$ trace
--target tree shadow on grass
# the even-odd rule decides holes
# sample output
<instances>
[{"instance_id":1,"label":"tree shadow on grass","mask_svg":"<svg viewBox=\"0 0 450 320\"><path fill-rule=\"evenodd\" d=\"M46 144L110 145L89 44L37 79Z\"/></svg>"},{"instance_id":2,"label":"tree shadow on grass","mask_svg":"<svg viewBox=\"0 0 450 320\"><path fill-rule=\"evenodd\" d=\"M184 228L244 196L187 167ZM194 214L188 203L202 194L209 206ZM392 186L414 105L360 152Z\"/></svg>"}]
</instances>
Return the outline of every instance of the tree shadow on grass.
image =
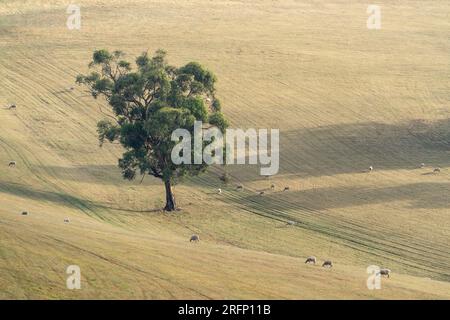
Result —
<instances>
[{"instance_id":1,"label":"tree shadow on grass","mask_svg":"<svg viewBox=\"0 0 450 320\"><path fill-rule=\"evenodd\" d=\"M37 190L21 184L2 182L0 182L0 192L10 194L16 196L30 199L34 200L51 202L59 205L71 207L81 209L93 210L94 208L93 204L89 201L69 194L56 192L52 191L45 191Z\"/></svg>"},{"instance_id":2,"label":"tree shadow on grass","mask_svg":"<svg viewBox=\"0 0 450 320\"><path fill-rule=\"evenodd\" d=\"M109 203L96 202L65 193L50 191L39 190L20 184L0 182L0 193L5 193L16 196L33 200L49 202L59 205L81 210L89 215L96 213L100 209L112 210L125 212L142 213L149 213L160 212L161 208L156 208L141 210L137 210L126 208L115 207Z\"/></svg>"},{"instance_id":3,"label":"tree shadow on grass","mask_svg":"<svg viewBox=\"0 0 450 320\"><path fill-rule=\"evenodd\" d=\"M432 122L419 119L399 124L387 124L376 122L354 123L323 126L287 131L280 127L280 166L279 175L296 175L302 177L314 177L365 172L371 165L377 170L389 170L412 169L418 168L422 162L431 167L445 167L450 166L450 119L446 119ZM230 174L239 178L242 182L260 179L258 166L246 165L244 170L241 166L229 165Z\"/></svg>"},{"instance_id":4,"label":"tree shadow on grass","mask_svg":"<svg viewBox=\"0 0 450 320\"><path fill-rule=\"evenodd\" d=\"M375 169L390 170L417 168L421 163L433 166L450 166L450 119L433 122L418 120L396 125L371 122L356 124L343 124L291 131L281 134L281 157L280 161L281 167L280 173L298 173L302 175L315 176L360 172L373 165Z\"/></svg>"},{"instance_id":5,"label":"tree shadow on grass","mask_svg":"<svg viewBox=\"0 0 450 320\"><path fill-rule=\"evenodd\" d=\"M37 168L51 172L53 176L60 180L71 181L101 185L130 186L140 185L142 180L142 185L158 185L158 180L150 176L146 175L143 180L141 175L137 175L135 180L131 181L123 179L120 168L116 165L75 165L70 167L56 166L42 166Z\"/></svg>"},{"instance_id":6,"label":"tree shadow on grass","mask_svg":"<svg viewBox=\"0 0 450 320\"><path fill-rule=\"evenodd\" d=\"M241 205L255 208L263 205L266 210L275 210L288 211L303 207L318 211L330 209L336 209L355 206L360 206L372 204L381 204L396 201L409 201L409 207L413 209L450 209L450 183L434 182L422 182L390 187L370 188L362 186L346 187L334 187L303 190L298 191L278 192L267 193L263 196L257 195L250 195L242 197L239 202Z\"/></svg>"}]
</instances>

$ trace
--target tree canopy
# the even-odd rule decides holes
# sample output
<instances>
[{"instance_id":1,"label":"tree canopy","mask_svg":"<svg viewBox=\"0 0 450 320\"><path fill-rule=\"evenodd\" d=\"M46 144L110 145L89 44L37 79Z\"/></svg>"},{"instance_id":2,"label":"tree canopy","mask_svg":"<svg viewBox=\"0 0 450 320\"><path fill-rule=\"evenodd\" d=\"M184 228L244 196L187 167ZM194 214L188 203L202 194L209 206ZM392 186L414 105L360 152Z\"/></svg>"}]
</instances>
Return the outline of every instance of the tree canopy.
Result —
<instances>
[{"instance_id":1,"label":"tree canopy","mask_svg":"<svg viewBox=\"0 0 450 320\"><path fill-rule=\"evenodd\" d=\"M171 186L184 175L196 175L206 170L207 164L183 164L175 165L171 160L171 151L176 143L170 139L172 132L177 129L185 129L192 133L195 121L201 121L206 124L214 125L223 131L229 125L221 111L221 105L215 94L216 76L197 62L191 62L179 68L168 64L165 51L159 50L151 57L146 52L137 57L134 65L125 59L125 54L120 51L110 52L104 49L95 51L89 67L92 71L87 75L77 75L77 83L86 85L94 98L104 97L112 112L107 118L98 122L97 128L100 145L107 141L111 142L118 141L124 148L124 152L118 163L124 178L132 180L139 174L149 174L164 181L166 192L166 203L165 210L170 211L177 209Z\"/></svg>"}]
</instances>

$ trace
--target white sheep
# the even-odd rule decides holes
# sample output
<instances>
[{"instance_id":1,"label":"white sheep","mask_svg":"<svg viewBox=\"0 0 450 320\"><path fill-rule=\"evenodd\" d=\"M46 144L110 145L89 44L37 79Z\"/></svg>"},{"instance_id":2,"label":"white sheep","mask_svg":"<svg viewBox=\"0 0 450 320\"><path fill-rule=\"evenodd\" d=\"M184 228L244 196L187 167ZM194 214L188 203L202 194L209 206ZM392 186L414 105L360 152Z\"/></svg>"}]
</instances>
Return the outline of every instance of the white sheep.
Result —
<instances>
[{"instance_id":1,"label":"white sheep","mask_svg":"<svg viewBox=\"0 0 450 320\"><path fill-rule=\"evenodd\" d=\"M69 223L70 222L69 218L65 218L64 221L64 223Z\"/></svg>"},{"instance_id":2,"label":"white sheep","mask_svg":"<svg viewBox=\"0 0 450 320\"><path fill-rule=\"evenodd\" d=\"M264 191L260 191L259 194L260 195L264 195L266 193Z\"/></svg>"},{"instance_id":3,"label":"white sheep","mask_svg":"<svg viewBox=\"0 0 450 320\"><path fill-rule=\"evenodd\" d=\"M311 264L309 263L316 264L317 260L315 256L311 256L307 258L305 262L305 264Z\"/></svg>"},{"instance_id":4,"label":"white sheep","mask_svg":"<svg viewBox=\"0 0 450 320\"><path fill-rule=\"evenodd\" d=\"M440 173L441 172L440 168L435 168L433 171L433 173Z\"/></svg>"},{"instance_id":5,"label":"white sheep","mask_svg":"<svg viewBox=\"0 0 450 320\"><path fill-rule=\"evenodd\" d=\"M10 167L15 167L16 165L16 161L10 161L8 165Z\"/></svg>"},{"instance_id":6,"label":"white sheep","mask_svg":"<svg viewBox=\"0 0 450 320\"><path fill-rule=\"evenodd\" d=\"M288 220L287 223L287 225L292 225L290 226L295 225L296 225L296 222L291 220Z\"/></svg>"},{"instance_id":7,"label":"white sheep","mask_svg":"<svg viewBox=\"0 0 450 320\"><path fill-rule=\"evenodd\" d=\"M191 242L199 242L200 240L199 236L194 234L194 235L191 236L190 241Z\"/></svg>"},{"instance_id":8,"label":"white sheep","mask_svg":"<svg viewBox=\"0 0 450 320\"><path fill-rule=\"evenodd\" d=\"M243 188L243 186L241 185L239 185L235 188L238 190L242 190Z\"/></svg>"},{"instance_id":9,"label":"white sheep","mask_svg":"<svg viewBox=\"0 0 450 320\"><path fill-rule=\"evenodd\" d=\"M222 194L222 192L221 188L218 188L217 190L218 194Z\"/></svg>"},{"instance_id":10,"label":"white sheep","mask_svg":"<svg viewBox=\"0 0 450 320\"><path fill-rule=\"evenodd\" d=\"M369 166L369 170L370 172L373 171L374 167L373 169L373 166Z\"/></svg>"},{"instance_id":11,"label":"white sheep","mask_svg":"<svg viewBox=\"0 0 450 320\"><path fill-rule=\"evenodd\" d=\"M14 104L10 104L12 105L9 105L8 109L11 110L12 109L16 109L16 105Z\"/></svg>"},{"instance_id":12,"label":"white sheep","mask_svg":"<svg viewBox=\"0 0 450 320\"><path fill-rule=\"evenodd\" d=\"M425 167L425 163L421 163L420 166L420 168L424 168Z\"/></svg>"},{"instance_id":13,"label":"white sheep","mask_svg":"<svg viewBox=\"0 0 450 320\"><path fill-rule=\"evenodd\" d=\"M271 184L271 190L274 190L275 189L275 185L273 184Z\"/></svg>"},{"instance_id":14,"label":"white sheep","mask_svg":"<svg viewBox=\"0 0 450 320\"><path fill-rule=\"evenodd\" d=\"M390 269L383 268L385 269L380 269L379 274L382 275L387 276L389 279L391 271Z\"/></svg>"},{"instance_id":15,"label":"white sheep","mask_svg":"<svg viewBox=\"0 0 450 320\"><path fill-rule=\"evenodd\" d=\"M322 267L327 267L331 268L333 265L332 261L328 260L326 260L322 265Z\"/></svg>"}]
</instances>

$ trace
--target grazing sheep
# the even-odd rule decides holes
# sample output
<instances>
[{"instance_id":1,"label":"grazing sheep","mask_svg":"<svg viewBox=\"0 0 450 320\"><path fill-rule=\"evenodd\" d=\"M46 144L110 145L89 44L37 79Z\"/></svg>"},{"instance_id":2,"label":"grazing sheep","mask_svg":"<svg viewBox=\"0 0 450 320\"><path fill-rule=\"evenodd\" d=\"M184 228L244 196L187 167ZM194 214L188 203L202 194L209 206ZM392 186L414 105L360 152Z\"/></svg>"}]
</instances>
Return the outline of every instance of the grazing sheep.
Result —
<instances>
[{"instance_id":1,"label":"grazing sheep","mask_svg":"<svg viewBox=\"0 0 450 320\"><path fill-rule=\"evenodd\" d=\"M206 100L209 104L210 103L212 102L211 98L207 97Z\"/></svg>"},{"instance_id":2,"label":"grazing sheep","mask_svg":"<svg viewBox=\"0 0 450 320\"><path fill-rule=\"evenodd\" d=\"M440 168L435 168L433 171L433 173L440 173L441 172Z\"/></svg>"},{"instance_id":3,"label":"grazing sheep","mask_svg":"<svg viewBox=\"0 0 450 320\"><path fill-rule=\"evenodd\" d=\"M265 193L266 192L263 191L259 192L259 195L264 195Z\"/></svg>"},{"instance_id":4,"label":"grazing sheep","mask_svg":"<svg viewBox=\"0 0 450 320\"><path fill-rule=\"evenodd\" d=\"M373 171L373 166L369 166L369 172Z\"/></svg>"},{"instance_id":5,"label":"grazing sheep","mask_svg":"<svg viewBox=\"0 0 450 320\"><path fill-rule=\"evenodd\" d=\"M194 235L191 236L190 241L191 242L195 241L193 242L198 242L200 241L199 236L194 234Z\"/></svg>"},{"instance_id":6,"label":"grazing sheep","mask_svg":"<svg viewBox=\"0 0 450 320\"><path fill-rule=\"evenodd\" d=\"M241 185L239 185L235 188L238 190L242 190L243 188L243 186Z\"/></svg>"},{"instance_id":7,"label":"grazing sheep","mask_svg":"<svg viewBox=\"0 0 450 320\"><path fill-rule=\"evenodd\" d=\"M379 274L382 275L387 276L389 279L390 277L391 270L389 269L383 268L385 269L380 269Z\"/></svg>"},{"instance_id":8,"label":"grazing sheep","mask_svg":"<svg viewBox=\"0 0 450 320\"><path fill-rule=\"evenodd\" d=\"M315 256L311 256L307 258L305 262L305 264L310 264L308 263L316 264L317 260Z\"/></svg>"},{"instance_id":9,"label":"grazing sheep","mask_svg":"<svg viewBox=\"0 0 450 320\"><path fill-rule=\"evenodd\" d=\"M288 220L287 223L287 225L296 225L296 222L294 221Z\"/></svg>"},{"instance_id":10,"label":"grazing sheep","mask_svg":"<svg viewBox=\"0 0 450 320\"><path fill-rule=\"evenodd\" d=\"M69 218L65 218L64 221L64 223L69 223L70 222Z\"/></svg>"},{"instance_id":11,"label":"grazing sheep","mask_svg":"<svg viewBox=\"0 0 450 320\"><path fill-rule=\"evenodd\" d=\"M221 194L222 192L221 188L218 188L217 190L218 194Z\"/></svg>"},{"instance_id":12,"label":"grazing sheep","mask_svg":"<svg viewBox=\"0 0 450 320\"><path fill-rule=\"evenodd\" d=\"M24 211L20 214L24 215L28 215L28 212L26 211Z\"/></svg>"},{"instance_id":13,"label":"grazing sheep","mask_svg":"<svg viewBox=\"0 0 450 320\"><path fill-rule=\"evenodd\" d=\"M9 110L16 109L16 105L14 104L11 104L11 106L10 104L8 108Z\"/></svg>"},{"instance_id":14,"label":"grazing sheep","mask_svg":"<svg viewBox=\"0 0 450 320\"><path fill-rule=\"evenodd\" d=\"M322 265L322 267L327 267L331 268L333 265L332 261L328 260L326 260Z\"/></svg>"},{"instance_id":15,"label":"grazing sheep","mask_svg":"<svg viewBox=\"0 0 450 320\"><path fill-rule=\"evenodd\" d=\"M424 168L425 167L425 163L421 163L420 166L420 168Z\"/></svg>"},{"instance_id":16,"label":"grazing sheep","mask_svg":"<svg viewBox=\"0 0 450 320\"><path fill-rule=\"evenodd\" d=\"M286 186L283 191L288 191L291 189L287 186Z\"/></svg>"},{"instance_id":17,"label":"grazing sheep","mask_svg":"<svg viewBox=\"0 0 450 320\"><path fill-rule=\"evenodd\" d=\"M275 185L273 184L271 184L271 190L274 190L275 189Z\"/></svg>"},{"instance_id":18,"label":"grazing sheep","mask_svg":"<svg viewBox=\"0 0 450 320\"><path fill-rule=\"evenodd\" d=\"M69 87L67 88L69 91L73 91L74 89L74 87Z\"/></svg>"},{"instance_id":19,"label":"grazing sheep","mask_svg":"<svg viewBox=\"0 0 450 320\"><path fill-rule=\"evenodd\" d=\"M16 161L10 161L8 165L10 167L15 167L16 165Z\"/></svg>"}]
</instances>

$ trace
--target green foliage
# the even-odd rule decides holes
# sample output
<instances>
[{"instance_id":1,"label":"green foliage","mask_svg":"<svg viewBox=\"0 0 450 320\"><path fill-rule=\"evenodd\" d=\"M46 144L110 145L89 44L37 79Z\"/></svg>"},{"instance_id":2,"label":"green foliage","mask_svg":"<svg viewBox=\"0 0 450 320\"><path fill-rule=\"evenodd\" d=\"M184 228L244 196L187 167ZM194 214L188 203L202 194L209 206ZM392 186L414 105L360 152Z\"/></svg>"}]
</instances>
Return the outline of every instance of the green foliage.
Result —
<instances>
[{"instance_id":1,"label":"green foliage","mask_svg":"<svg viewBox=\"0 0 450 320\"><path fill-rule=\"evenodd\" d=\"M221 110L221 104L219 100L217 99L215 99L212 104L212 110L216 112L220 112Z\"/></svg>"},{"instance_id":2,"label":"green foliage","mask_svg":"<svg viewBox=\"0 0 450 320\"><path fill-rule=\"evenodd\" d=\"M158 50L151 58L146 52L134 59L136 67L132 69L132 64L124 59L124 53L120 51L111 52L102 49L94 52L92 61L88 66L94 70L89 75L79 75L76 80L77 83L86 85L94 98L101 96L105 98L111 108L115 122L108 120L99 121L97 128L100 145L107 141L111 142L118 141L126 149L119 162L123 177L130 180L136 177L138 170L140 174L147 173L171 183L186 175L195 175L206 170L206 164L196 165L174 165L171 160L171 151L176 143L171 140L171 133L180 127L192 132L195 120L207 122L223 130L229 125L220 110L220 103L215 97L215 75L196 62L191 62L179 68L167 64L166 51Z\"/></svg>"},{"instance_id":3,"label":"green foliage","mask_svg":"<svg viewBox=\"0 0 450 320\"><path fill-rule=\"evenodd\" d=\"M93 55L93 61L91 61L95 64L101 64L109 62L112 58L113 56L106 50L102 49L102 50L95 51Z\"/></svg>"},{"instance_id":4,"label":"green foliage","mask_svg":"<svg viewBox=\"0 0 450 320\"><path fill-rule=\"evenodd\" d=\"M227 120L222 113L218 112L213 112L209 117L209 123L214 126L218 127L223 133L225 130L229 125L228 121Z\"/></svg>"},{"instance_id":5,"label":"green foliage","mask_svg":"<svg viewBox=\"0 0 450 320\"><path fill-rule=\"evenodd\" d=\"M100 145L101 146L102 146L106 138L109 142L112 142L117 139L120 133L120 129L119 127L112 124L111 121L107 120L100 120L97 125L97 129Z\"/></svg>"},{"instance_id":6,"label":"green foliage","mask_svg":"<svg viewBox=\"0 0 450 320\"><path fill-rule=\"evenodd\" d=\"M190 97L185 99L181 105L181 108L189 110L191 114L196 118L194 119L200 120L203 122L207 122L208 117L208 113L207 109L206 109L202 98L198 97Z\"/></svg>"}]
</instances>

